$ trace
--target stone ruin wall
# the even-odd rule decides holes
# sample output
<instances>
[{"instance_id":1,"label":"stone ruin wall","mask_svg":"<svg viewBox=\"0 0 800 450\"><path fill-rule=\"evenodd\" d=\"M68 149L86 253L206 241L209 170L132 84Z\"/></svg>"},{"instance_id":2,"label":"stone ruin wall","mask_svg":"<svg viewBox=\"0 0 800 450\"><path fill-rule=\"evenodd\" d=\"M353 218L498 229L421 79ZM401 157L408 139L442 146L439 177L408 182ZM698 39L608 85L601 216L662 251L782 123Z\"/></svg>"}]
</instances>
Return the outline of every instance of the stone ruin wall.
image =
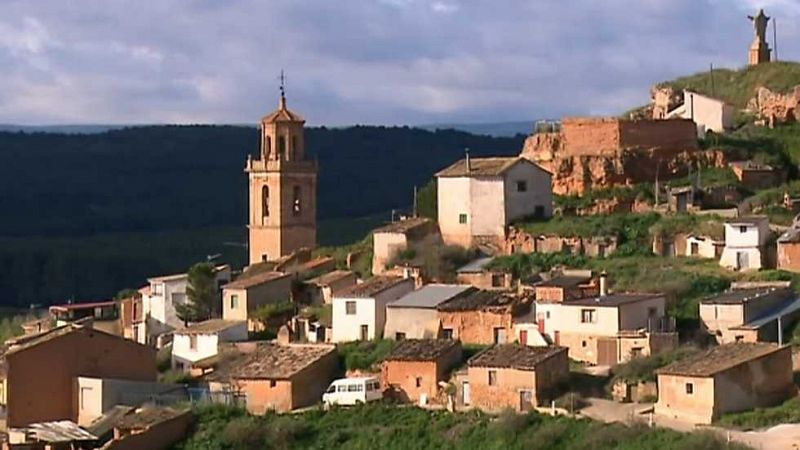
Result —
<instances>
[{"instance_id":1,"label":"stone ruin wall","mask_svg":"<svg viewBox=\"0 0 800 450\"><path fill-rule=\"evenodd\" d=\"M796 86L793 90L787 93L778 93L764 87L760 87L757 91L755 96L748 102L747 109L754 113L771 127L780 124L800 121L800 86Z\"/></svg>"},{"instance_id":2,"label":"stone ruin wall","mask_svg":"<svg viewBox=\"0 0 800 450\"><path fill-rule=\"evenodd\" d=\"M529 136L525 142L521 155L553 173L553 189L556 194L581 194L587 190L655 181L657 167L660 180L664 180L685 175L690 165L702 164L717 167L724 165L726 161L721 151L699 151L694 122L687 120L644 120L630 121L613 118L566 118L562 123L562 130L557 133L540 133Z\"/></svg>"}]
</instances>

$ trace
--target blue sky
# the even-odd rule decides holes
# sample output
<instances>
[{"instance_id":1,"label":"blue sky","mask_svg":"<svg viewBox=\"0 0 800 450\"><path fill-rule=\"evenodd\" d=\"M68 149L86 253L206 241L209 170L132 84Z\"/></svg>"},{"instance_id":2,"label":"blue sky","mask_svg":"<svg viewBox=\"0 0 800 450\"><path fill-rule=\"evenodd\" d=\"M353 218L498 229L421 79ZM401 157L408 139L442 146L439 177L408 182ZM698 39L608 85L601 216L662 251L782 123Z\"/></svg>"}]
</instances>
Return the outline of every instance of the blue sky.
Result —
<instances>
[{"instance_id":1,"label":"blue sky","mask_svg":"<svg viewBox=\"0 0 800 450\"><path fill-rule=\"evenodd\" d=\"M744 65L753 30L746 16L763 7L778 20L780 58L800 60L800 0L221 0L0 0L0 123L37 124L128 123L252 123L277 105L278 75L285 68L289 103L314 125L413 124L451 122L494 122L559 117L566 114L615 114L647 101L652 83L705 69L712 63L719 67L738 67Z\"/></svg>"}]
</instances>

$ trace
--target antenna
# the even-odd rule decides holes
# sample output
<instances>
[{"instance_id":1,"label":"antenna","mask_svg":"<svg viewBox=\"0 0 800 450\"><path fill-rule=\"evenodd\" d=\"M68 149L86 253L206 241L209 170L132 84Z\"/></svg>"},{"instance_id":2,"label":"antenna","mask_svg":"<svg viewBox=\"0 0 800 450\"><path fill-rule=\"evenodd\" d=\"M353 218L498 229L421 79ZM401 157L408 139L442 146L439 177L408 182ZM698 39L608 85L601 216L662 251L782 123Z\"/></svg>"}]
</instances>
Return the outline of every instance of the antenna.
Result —
<instances>
[{"instance_id":1,"label":"antenna","mask_svg":"<svg viewBox=\"0 0 800 450\"><path fill-rule=\"evenodd\" d=\"M465 159L466 171L469 172L471 171L471 166L470 153L469 147L466 147L465 150Z\"/></svg>"}]
</instances>

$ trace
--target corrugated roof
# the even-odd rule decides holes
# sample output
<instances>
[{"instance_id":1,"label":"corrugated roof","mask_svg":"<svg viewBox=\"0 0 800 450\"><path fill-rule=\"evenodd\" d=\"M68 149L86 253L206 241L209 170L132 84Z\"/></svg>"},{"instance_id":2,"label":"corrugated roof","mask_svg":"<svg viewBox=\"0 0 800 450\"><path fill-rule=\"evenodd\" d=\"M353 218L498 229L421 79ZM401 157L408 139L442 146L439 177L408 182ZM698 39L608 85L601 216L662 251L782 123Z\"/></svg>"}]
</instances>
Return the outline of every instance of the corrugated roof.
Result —
<instances>
[{"instance_id":1,"label":"corrugated roof","mask_svg":"<svg viewBox=\"0 0 800 450\"><path fill-rule=\"evenodd\" d=\"M388 305L388 307L395 308L405 307L410 308L436 308L436 306L461 294L475 289L469 286L463 285L429 284L400 298L396 301Z\"/></svg>"},{"instance_id":2,"label":"corrugated roof","mask_svg":"<svg viewBox=\"0 0 800 450\"><path fill-rule=\"evenodd\" d=\"M487 349L477 354L468 360L469 367L482 367L511 368L521 370L535 370L536 366L542 362L554 356L567 351L566 347L548 346L543 347L514 344L501 344Z\"/></svg>"},{"instance_id":3,"label":"corrugated roof","mask_svg":"<svg viewBox=\"0 0 800 450\"><path fill-rule=\"evenodd\" d=\"M28 440L49 443L64 443L78 441L94 441L99 438L85 430L70 420L54 421L33 423L23 428L10 429L19 432L24 432Z\"/></svg>"},{"instance_id":4,"label":"corrugated roof","mask_svg":"<svg viewBox=\"0 0 800 450\"><path fill-rule=\"evenodd\" d=\"M756 330L776 320L780 317L789 316L800 310L800 298L794 298L791 300L780 304L762 313L756 318L745 324L735 327L731 327L731 329L745 329Z\"/></svg>"},{"instance_id":5,"label":"corrugated roof","mask_svg":"<svg viewBox=\"0 0 800 450\"><path fill-rule=\"evenodd\" d=\"M402 282L410 282L405 279L400 277L384 276L375 276L362 283L354 285L335 294L335 298L369 298Z\"/></svg>"},{"instance_id":6,"label":"corrugated roof","mask_svg":"<svg viewBox=\"0 0 800 450\"><path fill-rule=\"evenodd\" d=\"M229 283L224 286L225 289L245 289L253 287L279 279L291 276L290 274L286 274L281 272L270 271L260 273L250 276L241 277L235 281Z\"/></svg>"},{"instance_id":7,"label":"corrugated roof","mask_svg":"<svg viewBox=\"0 0 800 450\"><path fill-rule=\"evenodd\" d=\"M660 375L676 375L687 376L708 377L764 356L780 351L788 347L780 347L776 344L761 342L756 343L734 343L721 345L690 356L657 370L656 373Z\"/></svg>"},{"instance_id":8,"label":"corrugated roof","mask_svg":"<svg viewBox=\"0 0 800 450\"><path fill-rule=\"evenodd\" d=\"M234 327L244 325L246 321L229 320L219 319L212 319L193 324L183 329L174 331L174 334L179 335L188 335L211 334L217 333Z\"/></svg>"},{"instance_id":9,"label":"corrugated roof","mask_svg":"<svg viewBox=\"0 0 800 450\"><path fill-rule=\"evenodd\" d=\"M458 269L457 268L457 273L478 273L483 272L488 265L496 258L490 256L476 259L472 261Z\"/></svg>"},{"instance_id":10,"label":"corrugated roof","mask_svg":"<svg viewBox=\"0 0 800 450\"><path fill-rule=\"evenodd\" d=\"M407 339L398 341L391 353L387 356L385 360L390 361L432 361L437 359L451 350L455 347L460 347L460 342L452 339Z\"/></svg>"}]
</instances>

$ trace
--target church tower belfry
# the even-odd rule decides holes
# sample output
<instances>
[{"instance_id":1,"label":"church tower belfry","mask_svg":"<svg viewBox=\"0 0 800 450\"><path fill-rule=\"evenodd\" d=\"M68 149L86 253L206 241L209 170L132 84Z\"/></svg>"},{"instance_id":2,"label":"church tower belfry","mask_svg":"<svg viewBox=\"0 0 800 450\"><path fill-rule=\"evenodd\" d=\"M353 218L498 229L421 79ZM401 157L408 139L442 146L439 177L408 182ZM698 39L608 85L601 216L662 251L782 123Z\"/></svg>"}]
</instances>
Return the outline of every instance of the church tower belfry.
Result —
<instances>
[{"instance_id":1,"label":"church tower belfry","mask_svg":"<svg viewBox=\"0 0 800 450\"><path fill-rule=\"evenodd\" d=\"M248 156L245 170L249 179L249 264L278 259L302 248L313 249L316 245L316 192L318 168L316 161L306 159L305 153L304 130L305 119L288 108L281 74L281 92L278 109L262 118L260 125L260 151L257 159Z\"/></svg>"}]
</instances>

